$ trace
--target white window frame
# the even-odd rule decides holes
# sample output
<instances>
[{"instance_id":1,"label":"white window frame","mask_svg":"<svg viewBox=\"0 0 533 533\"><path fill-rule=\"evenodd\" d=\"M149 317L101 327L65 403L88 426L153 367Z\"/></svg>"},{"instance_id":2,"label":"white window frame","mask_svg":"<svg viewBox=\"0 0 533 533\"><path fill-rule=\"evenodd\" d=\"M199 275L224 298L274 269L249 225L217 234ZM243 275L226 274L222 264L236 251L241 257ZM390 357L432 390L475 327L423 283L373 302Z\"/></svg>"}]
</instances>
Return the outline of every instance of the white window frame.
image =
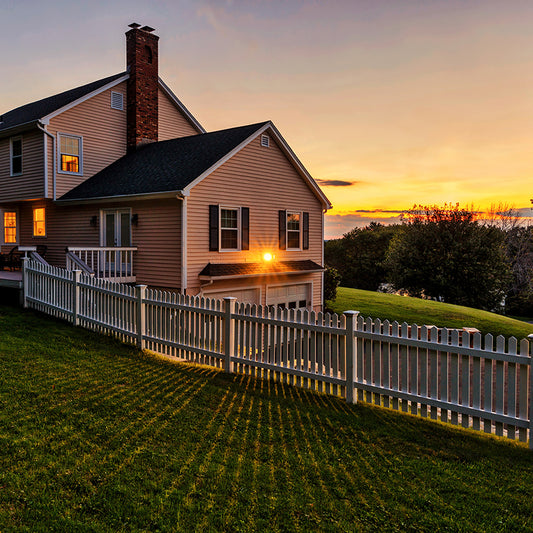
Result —
<instances>
[{"instance_id":1,"label":"white window frame","mask_svg":"<svg viewBox=\"0 0 533 533\"><path fill-rule=\"evenodd\" d=\"M35 238L46 238L47 232L46 228L47 224L47 222L46 224L47 218L46 207L38 207L38 206L32 208L32 237ZM44 233L43 235L39 235L35 234L35 210L37 209L43 209L44 213Z\"/></svg>"},{"instance_id":2,"label":"white window frame","mask_svg":"<svg viewBox=\"0 0 533 533\"><path fill-rule=\"evenodd\" d=\"M302 251L303 229L303 213L298 211L286 211L286 224L285 228L286 234L286 251ZM299 228L298 232L299 236L299 245L297 248L289 247L289 232L295 233L295 230L289 230L289 215L299 215Z\"/></svg>"},{"instance_id":3,"label":"white window frame","mask_svg":"<svg viewBox=\"0 0 533 533\"><path fill-rule=\"evenodd\" d=\"M57 145L57 155L58 169L58 173L70 175L83 175L83 138L82 136L66 133L58 132ZM61 138L63 137L77 139L79 140L79 172L63 171L61 168L61 154L62 156L61 147ZM65 153L64 155L74 155Z\"/></svg>"},{"instance_id":4,"label":"white window frame","mask_svg":"<svg viewBox=\"0 0 533 533\"><path fill-rule=\"evenodd\" d=\"M0 216L1 228L0 243L7 246L11 245L12 246L17 246L19 243L19 236L20 230L19 232L20 221L19 212L17 208L12 209L8 209L4 208L5 209L0 209ZM9 243L5 242L5 236L4 215L5 212L14 212L16 216L16 235L14 243Z\"/></svg>"},{"instance_id":5,"label":"white window frame","mask_svg":"<svg viewBox=\"0 0 533 533\"><path fill-rule=\"evenodd\" d=\"M16 136L10 138L10 176L19 176L23 174L23 141L22 136ZM13 142L20 140L21 144L21 152L20 156L14 156L13 153ZM21 171L15 173L13 170L13 158L16 157L20 157L21 163Z\"/></svg>"},{"instance_id":6,"label":"white window frame","mask_svg":"<svg viewBox=\"0 0 533 533\"><path fill-rule=\"evenodd\" d=\"M241 208L233 206L219 206L219 252L236 252L241 251L242 246L241 231L242 227L241 218ZM231 230L235 230L237 233L237 248L222 248L222 229ZM222 228L222 210L231 210L237 212L237 228Z\"/></svg>"}]
</instances>

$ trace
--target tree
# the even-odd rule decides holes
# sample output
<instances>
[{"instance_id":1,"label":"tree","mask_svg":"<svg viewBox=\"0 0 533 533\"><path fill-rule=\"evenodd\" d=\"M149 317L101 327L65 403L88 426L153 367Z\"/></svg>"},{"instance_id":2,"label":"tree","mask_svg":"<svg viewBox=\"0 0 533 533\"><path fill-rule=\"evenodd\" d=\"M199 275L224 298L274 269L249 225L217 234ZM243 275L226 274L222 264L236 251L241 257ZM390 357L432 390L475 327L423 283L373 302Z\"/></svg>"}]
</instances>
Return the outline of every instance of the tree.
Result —
<instances>
[{"instance_id":1,"label":"tree","mask_svg":"<svg viewBox=\"0 0 533 533\"><path fill-rule=\"evenodd\" d=\"M341 286L370 290L377 290L382 283L386 281L386 272L383 264L390 241L400 227L399 225L387 226L373 222L363 228L356 228L345 234L342 238L327 242L325 248L325 263L333 266L341 273Z\"/></svg>"},{"instance_id":2,"label":"tree","mask_svg":"<svg viewBox=\"0 0 533 533\"><path fill-rule=\"evenodd\" d=\"M334 301L336 298L337 288L338 288L341 277L339 273L335 268L326 266L326 269L324 273L324 277L323 298L324 302L329 301L327 300Z\"/></svg>"},{"instance_id":3,"label":"tree","mask_svg":"<svg viewBox=\"0 0 533 533\"><path fill-rule=\"evenodd\" d=\"M390 244L385 263L389 273L389 279L395 288L407 290L410 295L427 297L451 303L491 310L497 309L501 304L505 296L509 280L509 269L504 246L504 232L495 226L485 225L478 222L474 211L446 204L442 207L436 206L415 207L403 217L403 230L397 234Z\"/></svg>"}]
</instances>

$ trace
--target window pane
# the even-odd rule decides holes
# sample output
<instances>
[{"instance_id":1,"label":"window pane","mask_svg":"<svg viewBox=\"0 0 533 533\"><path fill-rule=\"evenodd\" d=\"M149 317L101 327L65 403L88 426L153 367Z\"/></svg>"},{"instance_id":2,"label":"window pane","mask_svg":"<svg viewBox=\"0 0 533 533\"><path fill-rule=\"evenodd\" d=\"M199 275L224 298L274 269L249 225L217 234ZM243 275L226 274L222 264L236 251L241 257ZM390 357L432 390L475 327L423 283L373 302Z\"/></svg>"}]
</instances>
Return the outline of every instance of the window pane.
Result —
<instances>
[{"instance_id":1,"label":"window pane","mask_svg":"<svg viewBox=\"0 0 533 533\"><path fill-rule=\"evenodd\" d=\"M221 228L238 228L237 218L238 220L237 214L237 210L229 209L221 209Z\"/></svg>"},{"instance_id":2,"label":"window pane","mask_svg":"<svg viewBox=\"0 0 533 533\"><path fill-rule=\"evenodd\" d=\"M12 141L12 156L14 157L18 156L22 156L22 143L21 139L17 139Z\"/></svg>"},{"instance_id":3,"label":"window pane","mask_svg":"<svg viewBox=\"0 0 533 533\"><path fill-rule=\"evenodd\" d=\"M61 136L60 141L60 150L62 154L79 155L79 139L77 138Z\"/></svg>"},{"instance_id":4,"label":"window pane","mask_svg":"<svg viewBox=\"0 0 533 533\"><path fill-rule=\"evenodd\" d=\"M292 231L288 231L287 234L287 247L290 248L299 248L300 246L300 233L298 232Z\"/></svg>"},{"instance_id":5,"label":"window pane","mask_svg":"<svg viewBox=\"0 0 533 533\"><path fill-rule=\"evenodd\" d=\"M130 217L129 213L121 213L121 247L130 247Z\"/></svg>"},{"instance_id":6,"label":"window pane","mask_svg":"<svg viewBox=\"0 0 533 533\"><path fill-rule=\"evenodd\" d=\"M65 155L61 155L61 170L69 172L79 172L79 158L76 156Z\"/></svg>"},{"instance_id":7,"label":"window pane","mask_svg":"<svg viewBox=\"0 0 533 533\"><path fill-rule=\"evenodd\" d=\"M114 213L107 213L105 216L105 227L106 243L106 247L115 247L115 217Z\"/></svg>"},{"instance_id":8,"label":"window pane","mask_svg":"<svg viewBox=\"0 0 533 533\"><path fill-rule=\"evenodd\" d=\"M13 157L12 160L12 173L14 174L18 174L22 173L22 158L23 157L19 156L17 157Z\"/></svg>"},{"instance_id":9,"label":"window pane","mask_svg":"<svg viewBox=\"0 0 533 533\"><path fill-rule=\"evenodd\" d=\"M229 229L221 229L221 249L238 249L238 234L237 230Z\"/></svg>"},{"instance_id":10,"label":"window pane","mask_svg":"<svg viewBox=\"0 0 533 533\"><path fill-rule=\"evenodd\" d=\"M299 231L300 227L300 214L289 214L291 213L287 214L287 229L290 230Z\"/></svg>"},{"instance_id":11,"label":"window pane","mask_svg":"<svg viewBox=\"0 0 533 533\"><path fill-rule=\"evenodd\" d=\"M45 208L37 208L33 210L33 236L45 236Z\"/></svg>"}]
</instances>

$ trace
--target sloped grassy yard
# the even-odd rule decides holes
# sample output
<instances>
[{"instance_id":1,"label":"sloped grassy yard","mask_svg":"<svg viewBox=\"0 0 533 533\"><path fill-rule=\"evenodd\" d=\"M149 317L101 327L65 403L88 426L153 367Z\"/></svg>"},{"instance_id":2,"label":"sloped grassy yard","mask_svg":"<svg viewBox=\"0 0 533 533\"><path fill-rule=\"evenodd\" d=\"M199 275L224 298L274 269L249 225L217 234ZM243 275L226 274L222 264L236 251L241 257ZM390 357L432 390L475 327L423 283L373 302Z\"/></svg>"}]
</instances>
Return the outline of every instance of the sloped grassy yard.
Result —
<instances>
[{"instance_id":1,"label":"sloped grassy yard","mask_svg":"<svg viewBox=\"0 0 533 533\"><path fill-rule=\"evenodd\" d=\"M339 314L347 310L355 310L360 312L362 316L376 318L421 325L425 324L451 328L474 327L480 330L483 334L490 333L494 335L514 336L518 339L524 338L533 333L533 325L525 322L501 315L467 307L444 303L350 288L338 287L336 301L328 302L328 306L335 312Z\"/></svg>"},{"instance_id":2,"label":"sloped grassy yard","mask_svg":"<svg viewBox=\"0 0 533 533\"><path fill-rule=\"evenodd\" d=\"M531 531L533 520L533 455L523 446L364 405L349 406L340 399L242 375L229 375L204 367L178 364L140 353L113 340L38 315L0 306L0 531Z\"/></svg>"}]
</instances>

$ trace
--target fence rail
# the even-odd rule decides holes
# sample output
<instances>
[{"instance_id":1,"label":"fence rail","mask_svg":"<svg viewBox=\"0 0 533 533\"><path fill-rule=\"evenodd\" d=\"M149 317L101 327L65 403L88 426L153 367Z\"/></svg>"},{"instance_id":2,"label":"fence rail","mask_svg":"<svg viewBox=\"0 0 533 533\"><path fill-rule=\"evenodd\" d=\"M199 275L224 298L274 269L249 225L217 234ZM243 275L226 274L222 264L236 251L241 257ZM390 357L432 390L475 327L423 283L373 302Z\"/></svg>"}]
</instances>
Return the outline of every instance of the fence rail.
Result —
<instances>
[{"instance_id":1,"label":"fence rail","mask_svg":"<svg viewBox=\"0 0 533 533\"><path fill-rule=\"evenodd\" d=\"M412 325L364 318L352 310L341 315L317 313L304 310L270 308L236 302L232 297L223 301L152 290L142 285L132 287L95 278L76 271L68 271L24 259L24 301L27 306L70 321L77 325L118 336L125 341L135 343L141 348L191 361L260 377L265 377L343 397L349 402L365 402L525 442L529 440L532 449L532 417L531 342L527 339L519 340L461 330Z\"/></svg>"}]
</instances>

